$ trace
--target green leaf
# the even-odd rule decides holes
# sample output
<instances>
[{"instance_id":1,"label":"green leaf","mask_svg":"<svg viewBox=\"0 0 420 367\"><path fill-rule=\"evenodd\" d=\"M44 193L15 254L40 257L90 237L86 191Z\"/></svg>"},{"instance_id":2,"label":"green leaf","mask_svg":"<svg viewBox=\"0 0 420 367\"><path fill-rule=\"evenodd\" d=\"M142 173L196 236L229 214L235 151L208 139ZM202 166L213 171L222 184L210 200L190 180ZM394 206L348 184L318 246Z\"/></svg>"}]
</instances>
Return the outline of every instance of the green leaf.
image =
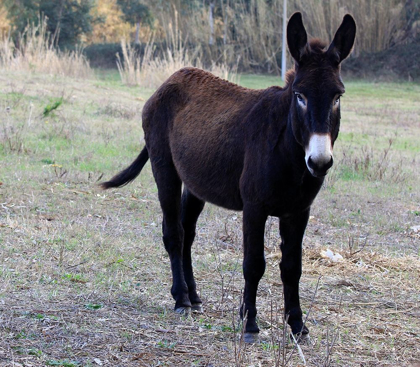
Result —
<instances>
[{"instance_id":1,"label":"green leaf","mask_svg":"<svg viewBox=\"0 0 420 367\"><path fill-rule=\"evenodd\" d=\"M61 98L57 100L52 102L45 107L43 113L43 117L45 117L49 116L51 112L55 110L59 107L60 107L63 101L63 100L62 96Z\"/></svg>"},{"instance_id":2,"label":"green leaf","mask_svg":"<svg viewBox=\"0 0 420 367\"><path fill-rule=\"evenodd\" d=\"M91 310L97 310L102 308L104 306L101 304L94 304L90 303L85 305L85 308Z\"/></svg>"}]
</instances>

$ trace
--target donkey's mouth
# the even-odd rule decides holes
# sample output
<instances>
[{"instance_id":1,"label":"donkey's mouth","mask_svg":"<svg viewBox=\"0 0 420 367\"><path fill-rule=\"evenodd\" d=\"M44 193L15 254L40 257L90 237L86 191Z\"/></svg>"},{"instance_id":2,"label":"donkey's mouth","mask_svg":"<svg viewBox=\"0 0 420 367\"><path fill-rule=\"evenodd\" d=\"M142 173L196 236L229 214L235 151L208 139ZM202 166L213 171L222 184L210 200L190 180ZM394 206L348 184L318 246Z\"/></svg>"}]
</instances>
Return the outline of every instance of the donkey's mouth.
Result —
<instances>
[{"instance_id":1,"label":"donkey's mouth","mask_svg":"<svg viewBox=\"0 0 420 367\"><path fill-rule=\"evenodd\" d=\"M321 178L325 177L328 173L329 170L325 171L316 171L308 167L308 169L312 176L316 177L317 178Z\"/></svg>"}]
</instances>

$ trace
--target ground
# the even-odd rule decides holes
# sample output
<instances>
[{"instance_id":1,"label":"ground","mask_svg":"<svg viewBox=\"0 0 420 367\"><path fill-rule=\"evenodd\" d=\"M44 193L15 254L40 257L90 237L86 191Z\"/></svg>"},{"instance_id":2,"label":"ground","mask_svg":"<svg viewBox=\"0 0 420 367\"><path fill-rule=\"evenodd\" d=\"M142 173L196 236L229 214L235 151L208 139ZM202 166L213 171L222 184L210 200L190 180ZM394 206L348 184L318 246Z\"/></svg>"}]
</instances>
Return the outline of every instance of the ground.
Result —
<instances>
[{"instance_id":1,"label":"ground","mask_svg":"<svg viewBox=\"0 0 420 367\"><path fill-rule=\"evenodd\" d=\"M161 241L161 217L156 188L148 164L135 182L124 188L103 192L96 185L130 164L142 147L141 108L153 90L125 87L109 72L84 80L25 73L0 72L0 366L373 366L410 366L420 362L420 191L418 187L420 176L420 85L411 83L377 83L345 81L347 91L342 100L342 129L335 149L336 163L314 205L305 238L301 298L311 339L298 345L290 341L282 319L282 287L278 265L280 257L277 219L269 218L266 229L267 270L259 288L257 303L261 331L258 344L246 345L241 341L241 324L238 313L243 283L241 264L242 254L241 213L228 211L207 204L199 222L193 257L198 287L204 302L204 313L186 317L173 314L173 302L169 291L171 280L169 261ZM280 83L275 77L242 76L241 84L259 88ZM334 262L323 254L327 249L340 254L343 261Z\"/></svg>"}]
</instances>

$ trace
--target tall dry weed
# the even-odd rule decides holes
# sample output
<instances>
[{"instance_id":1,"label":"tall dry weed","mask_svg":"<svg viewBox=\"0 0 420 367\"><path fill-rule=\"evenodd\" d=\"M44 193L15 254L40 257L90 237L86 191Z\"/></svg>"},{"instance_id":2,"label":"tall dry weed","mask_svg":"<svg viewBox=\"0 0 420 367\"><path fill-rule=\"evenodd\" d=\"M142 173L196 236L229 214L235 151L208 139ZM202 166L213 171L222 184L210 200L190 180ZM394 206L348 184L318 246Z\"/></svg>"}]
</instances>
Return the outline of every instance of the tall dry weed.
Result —
<instances>
[{"instance_id":1,"label":"tall dry weed","mask_svg":"<svg viewBox=\"0 0 420 367\"><path fill-rule=\"evenodd\" d=\"M395 149L395 139L389 138L388 143L381 149L377 147L376 143L369 145L364 145L357 148L352 144L347 145L341 152L339 159L340 162L338 172L335 173L345 179L363 179L369 181L381 181L398 184L406 181L409 176L409 172L402 167L407 166L404 159ZM333 185L334 181L339 178L334 176L326 181L328 185Z\"/></svg>"},{"instance_id":2,"label":"tall dry weed","mask_svg":"<svg viewBox=\"0 0 420 367\"><path fill-rule=\"evenodd\" d=\"M237 1L227 0L215 2L213 27L215 41L213 45L209 45L210 35L209 14L210 6L183 6L180 1L173 0L171 9L156 8L155 12L162 28L161 36L167 41L171 39L171 24L178 24L180 32L188 36L189 44L194 45L201 61L207 65L213 61L219 64L225 64L231 67L240 64L241 68L247 70L257 69L280 73L279 59L279 53L281 49L281 38L282 0L273 0L269 3L264 0ZM180 18L179 13L183 14Z\"/></svg>"},{"instance_id":3,"label":"tall dry weed","mask_svg":"<svg viewBox=\"0 0 420 367\"><path fill-rule=\"evenodd\" d=\"M384 0L380 1L372 0L355 0L351 1L339 0L326 1L306 0L294 0L291 7L292 11L301 11L307 20L305 26L311 36L316 36L325 40L332 40L336 30L342 20L343 16L348 13L352 14L356 21L358 29L357 41L355 45L355 54L362 52L377 52L389 47L393 40L394 35L396 31L403 26L403 9L404 5L401 0Z\"/></svg>"},{"instance_id":4,"label":"tall dry weed","mask_svg":"<svg viewBox=\"0 0 420 367\"><path fill-rule=\"evenodd\" d=\"M168 29L170 33L166 50L158 57L155 56L154 36L152 34L144 48L143 55L140 55L124 38L121 42L122 52L122 59L117 53L117 65L122 82L128 85L136 85L151 88L156 88L160 85L175 72L185 66L191 66L203 69L205 68L199 57L199 47L194 49L190 49L186 46L187 40L182 39L181 33L177 28L177 22L174 30L170 23ZM223 63L212 62L207 69L215 75L227 80L234 82L238 82L237 65L232 68Z\"/></svg>"},{"instance_id":5,"label":"tall dry weed","mask_svg":"<svg viewBox=\"0 0 420 367\"><path fill-rule=\"evenodd\" d=\"M240 67L244 70L259 70L280 73L282 37L282 10L283 0L226 0L216 1L213 16L214 22L212 28L209 24L210 5L192 0L189 6L179 0L171 0L172 7L156 7L154 11L159 21L159 40L169 40L171 36L170 24L179 23L179 28L183 35L188 35L189 43L200 47L199 58L206 63L213 59L231 66L236 64L240 55ZM400 0L355 0L351 1L339 0L288 0L288 17L297 10L303 13L307 30L311 37L318 37L327 41L332 39L344 15L350 12L354 17L358 27L358 34L354 55L364 52L376 52L385 49L391 45L398 30L404 28L404 2ZM214 45L209 44L212 29L214 33ZM178 13L183 14L178 21ZM293 65L290 58L288 65Z\"/></svg>"},{"instance_id":6,"label":"tall dry weed","mask_svg":"<svg viewBox=\"0 0 420 367\"><path fill-rule=\"evenodd\" d=\"M55 39L47 30L46 18L39 21L39 25L29 25L19 38L18 46L16 46L9 34L3 34L0 43L0 67L6 70L15 71L29 71L49 74L83 78L92 76L93 72L90 67L80 48L73 51L62 51L57 48L55 44Z\"/></svg>"}]
</instances>

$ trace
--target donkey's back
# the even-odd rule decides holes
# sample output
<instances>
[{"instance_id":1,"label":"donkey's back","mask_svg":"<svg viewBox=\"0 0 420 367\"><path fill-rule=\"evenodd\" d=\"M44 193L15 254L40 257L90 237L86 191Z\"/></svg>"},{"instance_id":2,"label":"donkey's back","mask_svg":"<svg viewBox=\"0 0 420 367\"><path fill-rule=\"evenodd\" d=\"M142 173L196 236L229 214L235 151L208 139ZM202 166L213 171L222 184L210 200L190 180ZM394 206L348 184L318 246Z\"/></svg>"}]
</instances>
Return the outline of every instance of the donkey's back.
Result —
<instances>
[{"instance_id":1,"label":"donkey's back","mask_svg":"<svg viewBox=\"0 0 420 367\"><path fill-rule=\"evenodd\" d=\"M147 148L149 152L150 159L174 165L179 177L188 189L201 199L226 208L238 210L243 209L239 183L245 162L245 156L252 129L260 129L264 118L259 112L257 117L253 113L260 104L265 104L283 90L277 86L264 90L255 90L242 87L219 78L208 72L194 68L183 68L171 76L154 94L148 101L143 110L143 126Z\"/></svg>"},{"instance_id":2,"label":"donkey's back","mask_svg":"<svg viewBox=\"0 0 420 367\"><path fill-rule=\"evenodd\" d=\"M156 91L146 103L143 109L143 126L146 134L157 129L162 131L162 127L169 129L175 127L187 130L194 129L195 136L204 129L205 135L210 135L213 131L225 133L238 127L255 104L264 94L264 90L249 89L230 82L198 68L187 67L181 69L168 78ZM158 115L163 110L167 115L163 116ZM160 121L160 117L166 117Z\"/></svg>"}]
</instances>

